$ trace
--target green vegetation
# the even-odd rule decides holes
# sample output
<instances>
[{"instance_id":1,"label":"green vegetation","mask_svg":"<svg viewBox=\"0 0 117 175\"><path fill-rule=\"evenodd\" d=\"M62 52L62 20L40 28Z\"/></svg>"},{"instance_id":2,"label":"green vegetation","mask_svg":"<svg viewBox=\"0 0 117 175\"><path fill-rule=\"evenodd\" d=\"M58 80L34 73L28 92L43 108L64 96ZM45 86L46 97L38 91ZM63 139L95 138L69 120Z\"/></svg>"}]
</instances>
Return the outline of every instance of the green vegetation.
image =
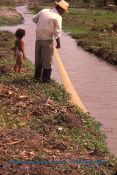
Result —
<instances>
[{"instance_id":1,"label":"green vegetation","mask_svg":"<svg viewBox=\"0 0 117 175\"><path fill-rule=\"evenodd\" d=\"M95 9L74 8L72 9L71 7L70 12L70 13L64 15L63 26L63 27L65 31L70 33L70 35L77 40L78 45L82 46L84 49L97 55L98 56L103 58L109 62L113 64L117 64L117 12L113 10Z\"/></svg>"},{"instance_id":2,"label":"green vegetation","mask_svg":"<svg viewBox=\"0 0 117 175\"><path fill-rule=\"evenodd\" d=\"M14 38L12 34L7 32L0 32L0 39L1 43L0 54L0 109L1 112L0 117L0 127L1 145L0 161L4 162L9 159L22 160L47 160L52 161L54 156L54 160L67 160L69 159L76 160L80 159L85 160L107 160L107 163L104 165L94 165L86 166L82 165L78 166L77 164L69 165L71 164L63 165L47 165L53 170L49 170L45 173L47 167L44 165L34 165L43 168L36 170L37 173L48 174L61 174L65 175L73 172L76 174L87 175L87 171L90 174L96 174L100 175L105 172L111 175L114 171L116 163L116 159L112 156L110 154L106 146L105 137L100 130L100 124L95 121L90 115L82 112L78 107L73 105L69 103L70 96L64 89L63 85L60 85L53 80L52 79L50 84L43 84L40 82L35 82L33 78L34 70L34 66L26 59L23 65L21 74L15 74L13 71L13 67L15 63L13 56L13 52L11 49L14 44ZM20 165L14 165L12 169L12 164L10 168L10 165L5 172L8 170L12 174L13 169L17 170L17 166L23 167ZM4 168L1 165L3 173ZM24 166L24 173L25 171L25 164ZM31 164L27 166L30 168ZM6 149L9 152L5 152Z\"/></svg>"},{"instance_id":3,"label":"green vegetation","mask_svg":"<svg viewBox=\"0 0 117 175\"><path fill-rule=\"evenodd\" d=\"M23 20L21 16L21 15L18 14L14 8L14 6L9 6L7 7L3 5L1 6L0 7L0 26L6 25L10 26L11 25L15 25L21 23Z\"/></svg>"}]
</instances>

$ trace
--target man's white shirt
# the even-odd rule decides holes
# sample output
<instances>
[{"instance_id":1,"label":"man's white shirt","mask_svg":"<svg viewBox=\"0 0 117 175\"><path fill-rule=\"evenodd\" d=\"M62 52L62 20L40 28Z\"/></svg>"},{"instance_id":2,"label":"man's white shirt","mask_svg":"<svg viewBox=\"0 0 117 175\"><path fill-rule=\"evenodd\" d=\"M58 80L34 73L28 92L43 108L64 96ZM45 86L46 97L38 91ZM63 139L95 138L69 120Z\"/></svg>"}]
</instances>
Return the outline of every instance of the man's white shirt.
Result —
<instances>
[{"instance_id":1,"label":"man's white shirt","mask_svg":"<svg viewBox=\"0 0 117 175\"><path fill-rule=\"evenodd\" d=\"M44 9L42 10L37 14L33 17L33 23L34 21L37 25L36 30L36 40L51 40L54 38L52 37L59 38L60 36L60 34L62 26L62 18L58 12L55 8L51 9Z\"/></svg>"}]
</instances>

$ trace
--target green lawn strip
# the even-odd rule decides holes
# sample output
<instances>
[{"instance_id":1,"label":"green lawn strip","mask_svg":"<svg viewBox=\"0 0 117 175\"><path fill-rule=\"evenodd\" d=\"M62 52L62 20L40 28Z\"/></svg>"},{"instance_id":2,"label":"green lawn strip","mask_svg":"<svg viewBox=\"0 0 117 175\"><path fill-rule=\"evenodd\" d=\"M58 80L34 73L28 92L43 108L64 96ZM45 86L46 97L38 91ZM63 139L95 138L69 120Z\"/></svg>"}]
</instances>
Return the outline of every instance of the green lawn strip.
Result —
<instances>
[{"instance_id":1,"label":"green lawn strip","mask_svg":"<svg viewBox=\"0 0 117 175\"><path fill-rule=\"evenodd\" d=\"M76 39L77 39L77 41L78 45L82 46L84 49L95 54L100 57L104 58L107 61L113 64L117 64L117 34L117 29L116 27L115 32L113 28L113 24L116 24L117 18L117 12L112 10L96 9L89 9L78 8L74 9L71 9L69 14L65 14L64 16L63 23L63 29ZM114 33L115 34L112 34L112 30ZM103 31L105 30L106 32Z\"/></svg>"},{"instance_id":2,"label":"green lawn strip","mask_svg":"<svg viewBox=\"0 0 117 175\"><path fill-rule=\"evenodd\" d=\"M8 25L9 26L14 25L18 25L16 24L22 23L23 19L21 15L16 12L15 7L16 6L5 6L1 5L3 6L0 5L0 26L7 26Z\"/></svg>"},{"instance_id":3,"label":"green lawn strip","mask_svg":"<svg viewBox=\"0 0 117 175\"><path fill-rule=\"evenodd\" d=\"M50 84L43 84L40 82L35 82L33 78L34 72L34 67L30 61L26 60L23 65L21 74L14 74L13 69L15 62L13 56L13 52L11 49L14 43L14 38L11 33L7 32L0 32L0 39L1 43L0 54L0 109L0 134L4 135L1 140L2 146L2 150L0 154L1 161L5 161L10 159L21 160L53 160L53 155L55 158L55 160L81 159L85 160L86 159L95 160L104 159L109 161L106 165L97 166L93 165L85 167L84 165L79 166L75 165L59 165L53 166L54 171L59 172L58 173L74 171L76 175L76 173L87 174L87 172L101 174L101 169L109 173L107 174L112 174L116 165L116 159L110 154L108 150L105 142L105 138L104 134L100 131L100 124L96 122L94 118L93 118L88 114L83 113L78 107L71 104L67 101L70 99L70 95L64 89L63 85L59 85L56 81L52 80ZM6 155L5 149L9 150Z\"/></svg>"},{"instance_id":4,"label":"green lawn strip","mask_svg":"<svg viewBox=\"0 0 117 175\"><path fill-rule=\"evenodd\" d=\"M22 20L21 16L17 17L9 18L11 17L4 17L0 16L0 26L10 26L19 24L19 21L21 24Z\"/></svg>"}]
</instances>

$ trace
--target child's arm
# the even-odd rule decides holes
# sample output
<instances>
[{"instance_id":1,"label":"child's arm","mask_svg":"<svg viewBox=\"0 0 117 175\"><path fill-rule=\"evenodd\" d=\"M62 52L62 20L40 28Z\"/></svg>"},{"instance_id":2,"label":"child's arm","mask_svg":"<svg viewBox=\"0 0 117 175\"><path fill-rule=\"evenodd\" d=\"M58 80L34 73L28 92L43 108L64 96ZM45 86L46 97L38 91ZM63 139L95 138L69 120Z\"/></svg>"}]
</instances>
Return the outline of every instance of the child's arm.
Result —
<instances>
[{"instance_id":1,"label":"child's arm","mask_svg":"<svg viewBox=\"0 0 117 175\"><path fill-rule=\"evenodd\" d=\"M23 58L25 59L24 47L24 43L21 39L19 42L19 48L18 46L19 50L23 53Z\"/></svg>"},{"instance_id":2,"label":"child's arm","mask_svg":"<svg viewBox=\"0 0 117 175\"><path fill-rule=\"evenodd\" d=\"M15 45L13 49L14 51L14 56L17 56L15 55L16 53L17 45L17 41L15 41Z\"/></svg>"}]
</instances>

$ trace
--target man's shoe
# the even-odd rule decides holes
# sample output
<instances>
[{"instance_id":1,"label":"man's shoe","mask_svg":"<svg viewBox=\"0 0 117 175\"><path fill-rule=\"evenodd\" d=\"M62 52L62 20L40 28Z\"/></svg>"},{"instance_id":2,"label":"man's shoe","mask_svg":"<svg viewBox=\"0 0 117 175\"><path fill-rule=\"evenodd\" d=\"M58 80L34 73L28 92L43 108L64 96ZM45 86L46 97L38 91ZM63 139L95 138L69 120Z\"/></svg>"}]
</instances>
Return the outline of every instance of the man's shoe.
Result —
<instances>
[{"instance_id":1,"label":"man's shoe","mask_svg":"<svg viewBox=\"0 0 117 175\"><path fill-rule=\"evenodd\" d=\"M43 72L42 76L43 82L44 83L50 83L50 81L51 73L52 69L44 69Z\"/></svg>"},{"instance_id":2,"label":"man's shoe","mask_svg":"<svg viewBox=\"0 0 117 175\"><path fill-rule=\"evenodd\" d=\"M42 66L41 65L39 66L36 68L35 67L35 72L34 79L39 80L41 79L42 75Z\"/></svg>"}]
</instances>

